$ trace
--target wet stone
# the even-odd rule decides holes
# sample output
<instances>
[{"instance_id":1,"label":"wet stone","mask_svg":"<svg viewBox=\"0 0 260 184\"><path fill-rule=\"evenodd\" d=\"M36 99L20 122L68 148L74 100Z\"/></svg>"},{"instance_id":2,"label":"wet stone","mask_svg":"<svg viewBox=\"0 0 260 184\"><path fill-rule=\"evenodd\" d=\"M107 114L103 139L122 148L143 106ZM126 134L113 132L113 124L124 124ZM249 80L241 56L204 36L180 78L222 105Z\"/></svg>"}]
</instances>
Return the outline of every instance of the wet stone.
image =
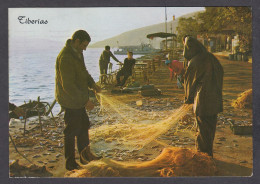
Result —
<instances>
[{"instance_id":1,"label":"wet stone","mask_svg":"<svg viewBox=\"0 0 260 184\"><path fill-rule=\"evenodd\" d=\"M55 151L54 148L51 147L51 148L47 150L53 152Z\"/></svg>"},{"instance_id":2,"label":"wet stone","mask_svg":"<svg viewBox=\"0 0 260 184\"><path fill-rule=\"evenodd\" d=\"M58 158L63 155L60 153L59 153L55 156Z\"/></svg>"},{"instance_id":3,"label":"wet stone","mask_svg":"<svg viewBox=\"0 0 260 184\"><path fill-rule=\"evenodd\" d=\"M59 148L63 148L64 144L60 142L57 147Z\"/></svg>"},{"instance_id":4,"label":"wet stone","mask_svg":"<svg viewBox=\"0 0 260 184\"><path fill-rule=\"evenodd\" d=\"M50 160L47 162L52 163L56 163L58 161L56 160Z\"/></svg>"},{"instance_id":5,"label":"wet stone","mask_svg":"<svg viewBox=\"0 0 260 184\"><path fill-rule=\"evenodd\" d=\"M35 155L31 158L38 158L42 156L39 155Z\"/></svg>"},{"instance_id":6,"label":"wet stone","mask_svg":"<svg viewBox=\"0 0 260 184\"><path fill-rule=\"evenodd\" d=\"M245 160L241 161L239 162L241 163L249 163Z\"/></svg>"},{"instance_id":7,"label":"wet stone","mask_svg":"<svg viewBox=\"0 0 260 184\"><path fill-rule=\"evenodd\" d=\"M39 146L34 148L35 150L42 149L43 149L43 146Z\"/></svg>"}]
</instances>

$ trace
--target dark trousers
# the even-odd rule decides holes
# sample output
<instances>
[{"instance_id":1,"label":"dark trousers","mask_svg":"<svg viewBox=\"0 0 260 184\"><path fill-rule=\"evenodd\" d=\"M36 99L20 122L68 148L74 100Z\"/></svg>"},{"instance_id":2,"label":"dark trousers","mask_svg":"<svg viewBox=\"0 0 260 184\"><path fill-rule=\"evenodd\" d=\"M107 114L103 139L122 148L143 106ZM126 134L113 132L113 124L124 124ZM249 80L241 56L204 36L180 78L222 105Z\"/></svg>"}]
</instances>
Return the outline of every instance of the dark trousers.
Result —
<instances>
[{"instance_id":1,"label":"dark trousers","mask_svg":"<svg viewBox=\"0 0 260 184\"><path fill-rule=\"evenodd\" d=\"M128 78L131 74L128 73L122 70L121 70L117 73L116 77L117 83L118 85L122 85L123 86ZM120 81L120 77L123 76L125 77L123 79L121 83Z\"/></svg>"},{"instance_id":2,"label":"dark trousers","mask_svg":"<svg viewBox=\"0 0 260 184\"><path fill-rule=\"evenodd\" d=\"M67 164L75 163L75 137L77 137L77 144L78 152L81 153L81 152L85 147L89 145L89 136L88 131L90 124L88 116L86 112L85 108L79 109L67 109L65 108L64 120L65 120L64 139L64 148L66 163Z\"/></svg>"},{"instance_id":3,"label":"dark trousers","mask_svg":"<svg viewBox=\"0 0 260 184\"><path fill-rule=\"evenodd\" d=\"M217 115L212 115L214 116L196 116L197 128L198 134L197 132L196 143L196 147L199 151L207 153L209 156L213 156L213 145L216 129L217 119Z\"/></svg>"},{"instance_id":4,"label":"dark trousers","mask_svg":"<svg viewBox=\"0 0 260 184\"><path fill-rule=\"evenodd\" d=\"M100 74L107 74L108 67L108 63L101 63L99 64L100 68Z\"/></svg>"}]
</instances>

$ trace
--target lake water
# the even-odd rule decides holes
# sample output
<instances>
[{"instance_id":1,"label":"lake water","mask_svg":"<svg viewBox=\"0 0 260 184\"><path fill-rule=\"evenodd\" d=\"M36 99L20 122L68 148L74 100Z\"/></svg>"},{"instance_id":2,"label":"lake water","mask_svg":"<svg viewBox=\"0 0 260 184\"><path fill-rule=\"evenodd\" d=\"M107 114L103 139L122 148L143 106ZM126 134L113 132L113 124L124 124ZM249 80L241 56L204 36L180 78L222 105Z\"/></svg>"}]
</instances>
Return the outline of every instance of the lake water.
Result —
<instances>
[{"instance_id":1,"label":"lake water","mask_svg":"<svg viewBox=\"0 0 260 184\"><path fill-rule=\"evenodd\" d=\"M55 66L56 58L58 54L62 48L64 44L54 44L41 42L42 44L36 43L38 44L27 43L25 39L24 42L20 42L16 43L13 41L9 43L9 101L17 105L21 105L25 102L27 102L30 100L37 100L37 97L40 96L41 100L47 102L51 104L54 99L55 91L54 93L55 85ZM96 82L99 80L99 64L98 64L100 55L104 49L100 48L96 49L88 48L84 53L85 62L87 69ZM60 108L59 104L56 104L53 110L53 113L56 114L59 112ZM121 62L128 56L124 55L115 55ZM111 57L111 61L113 64L113 71L119 67Z\"/></svg>"}]
</instances>

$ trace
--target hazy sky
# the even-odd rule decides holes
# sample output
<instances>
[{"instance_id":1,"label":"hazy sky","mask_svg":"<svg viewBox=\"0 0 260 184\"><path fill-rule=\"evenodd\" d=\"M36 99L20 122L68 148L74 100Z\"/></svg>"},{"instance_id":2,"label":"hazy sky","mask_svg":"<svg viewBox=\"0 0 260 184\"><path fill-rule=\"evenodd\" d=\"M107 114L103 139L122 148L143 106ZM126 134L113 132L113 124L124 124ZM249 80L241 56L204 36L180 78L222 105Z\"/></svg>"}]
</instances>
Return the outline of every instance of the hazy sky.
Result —
<instances>
[{"instance_id":1,"label":"hazy sky","mask_svg":"<svg viewBox=\"0 0 260 184\"><path fill-rule=\"evenodd\" d=\"M165 20L165 7L140 7L136 8L126 7L117 7L113 8L107 7L109 8L9 8L9 36L16 37L46 38L52 40L63 41L70 37L75 30L82 29L86 30L90 35L92 39L92 43L103 40L130 30L164 22ZM204 10L204 7L167 7L167 18L169 22L174 14L177 18L188 13ZM42 20L49 22L46 24L21 24L18 19L19 16L25 16L24 20L28 18L31 20Z\"/></svg>"}]
</instances>

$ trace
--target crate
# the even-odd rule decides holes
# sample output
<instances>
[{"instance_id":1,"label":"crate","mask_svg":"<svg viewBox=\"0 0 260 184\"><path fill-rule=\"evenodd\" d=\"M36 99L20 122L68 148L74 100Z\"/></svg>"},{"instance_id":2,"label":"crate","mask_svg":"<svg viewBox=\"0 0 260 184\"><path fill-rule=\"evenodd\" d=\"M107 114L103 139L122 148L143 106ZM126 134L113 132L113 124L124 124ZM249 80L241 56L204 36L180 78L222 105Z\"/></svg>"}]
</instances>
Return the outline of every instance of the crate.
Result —
<instances>
[{"instance_id":1,"label":"crate","mask_svg":"<svg viewBox=\"0 0 260 184\"><path fill-rule=\"evenodd\" d=\"M230 127L234 135L252 135L252 125L248 125L242 126L236 125L232 122L229 121L230 125Z\"/></svg>"}]
</instances>

